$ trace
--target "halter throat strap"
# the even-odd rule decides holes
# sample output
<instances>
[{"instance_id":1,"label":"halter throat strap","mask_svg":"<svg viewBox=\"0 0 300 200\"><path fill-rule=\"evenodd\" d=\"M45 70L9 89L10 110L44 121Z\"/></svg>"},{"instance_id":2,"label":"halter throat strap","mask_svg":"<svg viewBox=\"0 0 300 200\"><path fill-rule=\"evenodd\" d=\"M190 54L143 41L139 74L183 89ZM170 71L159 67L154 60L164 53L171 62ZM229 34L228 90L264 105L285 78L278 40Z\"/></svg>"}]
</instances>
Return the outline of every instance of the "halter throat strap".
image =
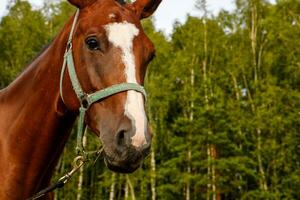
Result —
<instances>
[{"instance_id":1,"label":"halter throat strap","mask_svg":"<svg viewBox=\"0 0 300 200\"><path fill-rule=\"evenodd\" d=\"M76 149L78 154L82 154L85 155L85 151L84 151L82 139L86 128L85 120L85 116L86 112L92 104L96 102L104 99L115 94L127 91L132 90L142 93L146 100L146 92L143 86L136 83L124 83L113 85L107 88L101 90L94 93L88 94L84 92L82 88L76 73L72 49L73 48L72 44L72 40L78 19L79 13L79 9L77 9L72 25L70 33L68 40L67 47L65 52L63 64L60 79L60 95L64 103L65 103L63 96L63 82L64 74L67 66L69 76L72 84L73 89L80 103L79 114L79 118L77 132L77 144Z\"/></svg>"}]
</instances>

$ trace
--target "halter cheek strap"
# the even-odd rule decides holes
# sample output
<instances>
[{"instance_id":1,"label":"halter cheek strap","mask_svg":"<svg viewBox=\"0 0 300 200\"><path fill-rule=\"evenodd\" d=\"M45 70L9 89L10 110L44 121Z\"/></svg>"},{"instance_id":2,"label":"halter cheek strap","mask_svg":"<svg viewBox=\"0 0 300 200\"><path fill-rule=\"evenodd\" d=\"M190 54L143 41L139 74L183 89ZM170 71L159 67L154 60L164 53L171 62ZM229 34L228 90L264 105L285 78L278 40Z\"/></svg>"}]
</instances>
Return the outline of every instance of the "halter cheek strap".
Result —
<instances>
[{"instance_id":1,"label":"halter cheek strap","mask_svg":"<svg viewBox=\"0 0 300 200\"><path fill-rule=\"evenodd\" d=\"M67 67L73 89L80 103L79 114L79 118L77 132L77 145L76 147L77 153L85 154L82 141L83 137L86 127L86 125L84 121L86 112L92 104L103 99L118 93L126 91L133 90L139 92L143 94L146 99L146 95L147 97L144 87L136 83L123 83L114 85L91 94L88 94L84 92L81 86L76 73L73 57L72 48L72 40L76 24L78 19L79 13L79 8L76 12L73 22L68 41L67 47L65 52L63 64L60 79L60 95L64 103L62 87L65 69L67 65Z\"/></svg>"}]
</instances>

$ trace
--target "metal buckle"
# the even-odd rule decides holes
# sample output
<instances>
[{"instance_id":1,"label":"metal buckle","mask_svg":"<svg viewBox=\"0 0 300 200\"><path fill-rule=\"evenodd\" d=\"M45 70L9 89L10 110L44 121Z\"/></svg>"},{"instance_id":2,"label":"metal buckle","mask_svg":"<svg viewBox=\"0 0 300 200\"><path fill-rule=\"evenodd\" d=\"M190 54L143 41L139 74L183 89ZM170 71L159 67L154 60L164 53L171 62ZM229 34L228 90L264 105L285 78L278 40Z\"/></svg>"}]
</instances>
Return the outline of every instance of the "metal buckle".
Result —
<instances>
[{"instance_id":1,"label":"metal buckle","mask_svg":"<svg viewBox=\"0 0 300 200\"><path fill-rule=\"evenodd\" d=\"M82 107L87 110L90 105L90 104L88 100L88 96L86 94L80 98L80 102Z\"/></svg>"}]
</instances>

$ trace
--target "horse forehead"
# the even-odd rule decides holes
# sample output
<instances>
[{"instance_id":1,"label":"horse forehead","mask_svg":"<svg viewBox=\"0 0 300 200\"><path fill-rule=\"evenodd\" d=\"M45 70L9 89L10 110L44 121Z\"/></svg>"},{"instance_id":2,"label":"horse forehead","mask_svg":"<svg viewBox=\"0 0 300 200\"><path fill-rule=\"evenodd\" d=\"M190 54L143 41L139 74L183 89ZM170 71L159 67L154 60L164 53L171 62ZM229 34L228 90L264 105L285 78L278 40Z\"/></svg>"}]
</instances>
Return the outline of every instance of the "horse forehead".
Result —
<instances>
[{"instance_id":1,"label":"horse forehead","mask_svg":"<svg viewBox=\"0 0 300 200\"><path fill-rule=\"evenodd\" d=\"M121 49L123 54L127 56L130 54L136 59L138 60L138 63L142 63L140 61L144 58L155 53L155 49L154 45L144 32L142 28L138 28L141 26L125 21L121 22L112 22L105 25L104 27L108 41L114 45L114 46L119 48ZM133 54L134 49L139 49L140 50L137 57ZM135 38L138 42L134 42ZM141 65L138 65L134 67L138 67Z\"/></svg>"},{"instance_id":2,"label":"horse forehead","mask_svg":"<svg viewBox=\"0 0 300 200\"><path fill-rule=\"evenodd\" d=\"M129 21L133 21L137 22L136 13L132 10L121 4L116 0L107 0L103 1L97 1L89 7L87 7L84 11L86 18L89 18L88 22L92 19L97 24L100 20L102 24L103 23L111 22L116 21L125 21L123 20Z\"/></svg>"},{"instance_id":3,"label":"horse forehead","mask_svg":"<svg viewBox=\"0 0 300 200\"><path fill-rule=\"evenodd\" d=\"M132 23L126 22L128 21L124 21L122 22L115 22L109 23L106 25L104 27L107 33L108 40L114 44L115 46L120 47L124 49L129 49L131 48L133 44L133 40L139 33L140 32L136 25Z\"/></svg>"}]
</instances>

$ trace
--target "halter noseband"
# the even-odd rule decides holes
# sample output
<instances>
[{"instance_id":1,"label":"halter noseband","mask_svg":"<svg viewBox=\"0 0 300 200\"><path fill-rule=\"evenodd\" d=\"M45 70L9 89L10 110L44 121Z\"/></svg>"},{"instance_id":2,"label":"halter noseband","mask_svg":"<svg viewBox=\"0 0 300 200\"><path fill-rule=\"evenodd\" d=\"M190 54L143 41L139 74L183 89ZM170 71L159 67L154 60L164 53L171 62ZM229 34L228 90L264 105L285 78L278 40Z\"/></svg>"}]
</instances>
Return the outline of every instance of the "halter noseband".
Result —
<instances>
[{"instance_id":1,"label":"halter noseband","mask_svg":"<svg viewBox=\"0 0 300 200\"><path fill-rule=\"evenodd\" d=\"M77 132L77 144L76 149L78 154L83 153L81 154L85 155L85 153L82 140L83 140L83 136L85 131L86 125L84 121L86 112L92 104L96 102L105 98L124 91L133 90L142 93L146 99L146 92L143 86L136 83L123 83L111 86L91 94L88 94L84 92L77 77L75 68L74 63L72 49L72 40L76 24L78 19L79 13L79 8L76 12L73 22L68 41L67 46L65 53L60 79L60 95L64 103L62 87L65 68L67 67L72 85L74 91L80 103L79 114L79 118Z\"/></svg>"}]
</instances>

